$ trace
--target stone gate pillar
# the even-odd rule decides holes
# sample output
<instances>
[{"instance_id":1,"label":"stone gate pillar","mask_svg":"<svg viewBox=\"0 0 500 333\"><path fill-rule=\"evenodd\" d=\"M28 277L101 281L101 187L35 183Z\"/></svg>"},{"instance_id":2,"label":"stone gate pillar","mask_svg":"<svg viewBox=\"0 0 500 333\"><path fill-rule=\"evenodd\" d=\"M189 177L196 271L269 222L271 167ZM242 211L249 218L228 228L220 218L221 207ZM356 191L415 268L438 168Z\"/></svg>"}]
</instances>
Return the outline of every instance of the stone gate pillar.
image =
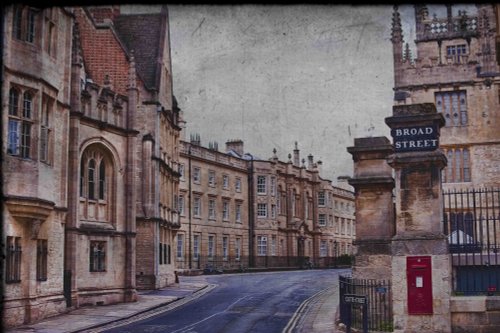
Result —
<instances>
[{"instance_id":1,"label":"stone gate pillar","mask_svg":"<svg viewBox=\"0 0 500 333\"><path fill-rule=\"evenodd\" d=\"M451 263L446 238L443 232L443 202L441 182L441 171L446 165L447 161L445 156L439 148L439 132L444 123L443 115L437 113L434 104L399 105L393 107L393 116L385 119L386 123L391 129L391 134L393 138L394 154L388 157L388 163L395 169L396 191L396 232L392 240L392 279L394 326L394 332L451 332L450 313L451 278Z\"/></svg>"},{"instance_id":2,"label":"stone gate pillar","mask_svg":"<svg viewBox=\"0 0 500 333\"><path fill-rule=\"evenodd\" d=\"M353 147L347 147L348 152L353 155L354 167L354 177L347 182L355 188L356 218L356 238L353 243L357 248L356 258L353 268L353 278L366 279L391 280L391 239L394 234L393 196L394 180L392 176L392 168L387 164L386 157L393 152L391 142L385 137L369 137L367 138L356 138Z\"/></svg>"}]
</instances>

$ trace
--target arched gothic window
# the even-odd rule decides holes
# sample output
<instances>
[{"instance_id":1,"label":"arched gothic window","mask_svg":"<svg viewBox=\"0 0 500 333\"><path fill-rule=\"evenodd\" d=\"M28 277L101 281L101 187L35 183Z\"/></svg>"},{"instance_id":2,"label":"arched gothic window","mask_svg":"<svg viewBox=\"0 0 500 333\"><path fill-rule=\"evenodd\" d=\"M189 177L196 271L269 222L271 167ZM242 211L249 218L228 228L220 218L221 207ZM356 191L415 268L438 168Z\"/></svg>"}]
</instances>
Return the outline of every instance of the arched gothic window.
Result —
<instances>
[{"instance_id":1,"label":"arched gothic window","mask_svg":"<svg viewBox=\"0 0 500 333\"><path fill-rule=\"evenodd\" d=\"M111 201L113 197L111 192L113 188L109 183L113 178L113 164L107 153L95 144L86 149L82 156L80 163L80 203L84 205L81 210L81 217L85 219L101 221L110 221Z\"/></svg>"}]
</instances>

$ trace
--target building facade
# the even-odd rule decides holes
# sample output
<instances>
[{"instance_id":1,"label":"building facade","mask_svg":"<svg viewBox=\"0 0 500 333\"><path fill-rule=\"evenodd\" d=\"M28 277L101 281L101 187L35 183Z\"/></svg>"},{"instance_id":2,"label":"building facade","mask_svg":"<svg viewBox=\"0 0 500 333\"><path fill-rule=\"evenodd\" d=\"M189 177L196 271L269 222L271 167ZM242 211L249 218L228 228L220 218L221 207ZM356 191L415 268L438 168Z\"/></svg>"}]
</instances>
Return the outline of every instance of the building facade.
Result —
<instances>
[{"instance_id":1,"label":"building facade","mask_svg":"<svg viewBox=\"0 0 500 333\"><path fill-rule=\"evenodd\" d=\"M73 20L70 12L61 8L51 8L39 10L30 6L7 6L3 10L2 115L3 195L2 229L3 275L3 315L2 322L6 327L33 321L62 312L67 308L63 294L63 271L65 228L69 201L68 194L68 139L70 108L70 97L71 49L66 46L71 45Z\"/></svg>"},{"instance_id":2,"label":"building facade","mask_svg":"<svg viewBox=\"0 0 500 333\"><path fill-rule=\"evenodd\" d=\"M219 152L213 143L210 148L201 147L199 137L193 137L190 142L182 142L181 160L182 172L180 191L181 228L177 237L177 266L188 269L203 269L208 268L228 270L242 269L248 267L299 267L306 264L306 260L317 266L326 267L335 265L334 259L343 254L351 254L354 235L354 196L352 191L331 185L331 181L322 179L319 175L320 160L314 164L312 154L308 158L308 167L303 160L300 166L300 153L297 147L294 151L294 161L280 162L276 154L267 161L244 152L242 140L227 141L225 153Z\"/></svg>"},{"instance_id":3,"label":"building facade","mask_svg":"<svg viewBox=\"0 0 500 333\"><path fill-rule=\"evenodd\" d=\"M230 269L238 269L242 267L248 267L248 241L249 237L248 224L248 172L246 160L228 154L217 151L216 147L206 148L201 146L199 139L194 138L189 142L181 141L180 159L181 175L179 198L179 211L181 219L181 228L177 235L176 248L177 269L204 269L208 267Z\"/></svg>"},{"instance_id":4,"label":"building facade","mask_svg":"<svg viewBox=\"0 0 500 333\"><path fill-rule=\"evenodd\" d=\"M42 9L17 5L4 8L3 67L5 82L3 112L3 150L4 158L3 251L6 258L4 288L5 292L3 325L8 327L31 322L80 306L135 301L136 289L159 288L175 281L174 266L171 249L179 223L177 209L180 112L173 98L167 12L165 7L158 7L157 12L146 14L123 14L119 6L50 8Z\"/></svg>"},{"instance_id":5,"label":"building facade","mask_svg":"<svg viewBox=\"0 0 500 333\"><path fill-rule=\"evenodd\" d=\"M440 146L447 156L448 164L442 176L444 190L467 188L492 187L500 185L500 133L498 129L500 125L500 74L498 46L499 34L498 5L483 4L476 6L474 11L468 13L464 10L456 11L452 5L444 6L448 16L441 18L429 16L429 9L424 5L415 6L416 54L413 58L408 43L405 44L399 13L396 9L393 15L392 37L394 60L394 76L395 104L434 103L438 111L443 114L446 123L440 134Z\"/></svg>"}]
</instances>

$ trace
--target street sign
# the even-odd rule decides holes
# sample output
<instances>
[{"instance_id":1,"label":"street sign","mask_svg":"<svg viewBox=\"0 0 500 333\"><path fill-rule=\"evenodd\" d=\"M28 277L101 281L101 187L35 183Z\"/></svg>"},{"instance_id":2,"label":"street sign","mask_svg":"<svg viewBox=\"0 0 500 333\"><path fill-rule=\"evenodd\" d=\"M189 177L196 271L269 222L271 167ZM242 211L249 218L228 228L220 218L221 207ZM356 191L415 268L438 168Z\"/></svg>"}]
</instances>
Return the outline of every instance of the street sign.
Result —
<instances>
[{"instance_id":1,"label":"street sign","mask_svg":"<svg viewBox=\"0 0 500 333\"><path fill-rule=\"evenodd\" d=\"M391 134L394 140L394 147L396 152L423 151L431 151L436 150L439 146L438 127L432 125L430 126L418 126L395 128L391 129Z\"/></svg>"},{"instance_id":2,"label":"street sign","mask_svg":"<svg viewBox=\"0 0 500 333\"><path fill-rule=\"evenodd\" d=\"M344 297L344 302L347 304L355 304L366 305L366 296L361 295L349 294L345 294Z\"/></svg>"}]
</instances>

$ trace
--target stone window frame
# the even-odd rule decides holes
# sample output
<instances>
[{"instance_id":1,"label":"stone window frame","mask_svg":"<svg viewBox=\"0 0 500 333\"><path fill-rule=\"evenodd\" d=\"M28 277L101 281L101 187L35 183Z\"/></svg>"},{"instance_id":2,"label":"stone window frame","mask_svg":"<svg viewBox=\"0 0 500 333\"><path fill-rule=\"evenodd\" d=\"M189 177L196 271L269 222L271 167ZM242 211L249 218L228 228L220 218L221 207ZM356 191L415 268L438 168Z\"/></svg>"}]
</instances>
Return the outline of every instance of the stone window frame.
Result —
<instances>
[{"instance_id":1,"label":"stone window frame","mask_svg":"<svg viewBox=\"0 0 500 333\"><path fill-rule=\"evenodd\" d=\"M37 239L37 243L36 266L36 280L39 281L47 281L48 275L47 276L48 260L47 262L48 256L48 240L46 239Z\"/></svg>"},{"instance_id":2,"label":"stone window frame","mask_svg":"<svg viewBox=\"0 0 500 333\"><path fill-rule=\"evenodd\" d=\"M179 215L184 216L185 214L185 199L184 194L179 194L178 199L178 209Z\"/></svg>"},{"instance_id":3,"label":"stone window frame","mask_svg":"<svg viewBox=\"0 0 500 333\"><path fill-rule=\"evenodd\" d=\"M37 37L37 24L38 14L39 10L33 7L28 6L24 5L15 5L13 8L12 33L12 37L16 40L21 41L32 44L34 43Z\"/></svg>"},{"instance_id":4,"label":"stone window frame","mask_svg":"<svg viewBox=\"0 0 500 333\"><path fill-rule=\"evenodd\" d=\"M241 193L242 183L241 179L240 177L236 177L235 180L235 191L239 193L240 191Z\"/></svg>"},{"instance_id":5,"label":"stone window frame","mask_svg":"<svg viewBox=\"0 0 500 333\"><path fill-rule=\"evenodd\" d=\"M106 255L107 251L107 242L99 240L90 240L89 247L89 272L106 272L106 267L107 267L106 263L107 257Z\"/></svg>"},{"instance_id":6,"label":"stone window frame","mask_svg":"<svg viewBox=\"0 0 500 333\"><path fill-rule=\"evenodd\" d=\"M328 244L326 240L320 240L319 249L319 256L322 257L327 257L328 255Z\"/></svg>"},{"instance_id":7,"label":"stone window frame","mask_svg":"<svg viewBox=\"0 0 500 333\"><path fill-rule=\"evenodd\" d=\"M229 258L229 235L223 235L222 240L222 257L224 261L227 261Z\"/></svg>"},{"instance_id":8,"label":"stone window frame","mask_svg":"<svg viewBox=\"0 0 500 333\"><path fill-rule=\"evenodd\" d=\"M21 270L22 252L21 237L13 236L7 236L6 242L5 281L7 283L17 283L21 282Z\"/></svg>"},{"instance_id":9,"label":"stone window frame","mask_svg":"<svg viewBox=\"0 0 500 333\"><path fill-rule=\"evenodd\" d=\"M185 179L185 168L184 164L179 164L178 167L178 171L180 175L180 180L184 181Z\"/></svg>"},{"instance_id":10,"label":"stone window frame","mask_svg":"<svg viewBox=\"0 0 500 333\"><path fill-rule=\"evenodd\" d=\"M263 175L259 175L257 176L256 187L256 193L259 195L265 195L267 192L267 177Z\"/></svg>"},{"instance_id":11,"label":"stone window frame","mask_svg":"<svg viewBox=\"0 0 500 333\"><path fill-rule=\"evenodd\" d=\"M242 223L242 216L241 211L242 213L242 208L243 202L241 201L236 201L235 204L235 222L238 223Z\"/></svg>"},{"instance_id":12,"label":"stone window frame","mask_svg":"<svg viewBox=\"0 0 500 333\"><path fill-rule=\"evenodd\" d=\"M241 247L242 243L241 242L242 238L241 236L237 236L236 238L235 236L235 260L237 261L241 260Z\"/></svg>"},{"instance_id":13,"label":"stone window frame","mask_svg":"<svg viewBox=\"0 0 500 333\"><path fill-rule=\"evenodd\" d=\"M208 199L208 219L211 220L216 220L217 214L216 209L217 205L216 198L211 196Z\"/></svg>"},{"instance_id":14,"label":"stone window frame","mask_svg":"<svg viewBox=\"0 0 500 333\"><path fill-rule=\"evenodd\" d=\"M267 203L257 203L257 217L260 218L267 218L268 214L267 213Z\"/></svg>"},{"instance_id":15,"label":"stone window frame","mask_svg":"<svg viewBox=\"0 0 500 333\"><path fill-rule=\"evenodd\" d=\"M201 217L202 205L201 199L201 195L194 195L193 202L193 216L199 218Z\"/></svg>"},{"instance_id":16,"label":"stone window frame","mask_svg":"<svg viewBox=\"0 0 500 333\"><path fill-rule=\"evenodd\" d=\"M443 183L459 183L470 182L472 181L471 168L471 156L469 147L465 146L457 146L453 147L441 147L448 160L448 164L442 171L442 179Z\"/></svg>"},{"instance_id":17,"label":"stone window frame","mask_svg":"<svg viewBox=\"0 0 500 333\"><path fill-rule=\"evenodd\" d=\"M216 253L216 238L215 234L210 234L209 236L208 234L207 251L208 258L214 258Z\"/></svg>"},{"instance_id":18,"label":"stone window frame","mask_svg":"<svg viewBox=\"0 0 500 333\"><path fill-rule=\"evenodd\" d=\"M323 189L322 191L318 191L318 206L321 207L326 207L326 197L325 192Z\"/></svg>"},{"instance_id":19,"label":"stone window frame","mask_svg":"<svg viewBox=\"0 0 500 333\"><path fill-rule=\"evenodd\" d=\"M222 188L225 190L229 189L229 175L225 174L223 174L222 179L223 180L222 183Z\"/></svg>"},{"instance_id":20,"label":"stone window frame","mask_svg":"<svg viewBox=\"0 0 500 333\"><path fill-rule=\"evenodd\" d=\"M52 7L44 9L45 14L44 19L44 23L45 27L44 28L45 32L44 45L44 51L52 57L56 58L58 53L57 50L58 26L58 15L56 7Z\"/></svg>"},{"instance_id":21,"label":"stone window frame","mask_svg":"<svg viewBox=\"0 0 500 333\"><path fill-rule=\"evenodd\" d=\"M171 264L171 250L168 238L169 234L169 230L168 229L164 227L160 227L159 230L159 264L162 265Z\"/></svg>"},{"instance_id":22,"label":"stone window frame","mask_svg":"<svg viewBox=\"0 0 500 333\"><path fill-rule=\"evenodd\" d=\"M200 256L201 240L201 235L199 234L193 234L193 258L195 261L199 260Z\"/></svg>"},{"instance_id":23,"label":"stone window frame","mask_svg":"<svg viewBox=\"0 0 500 333\"><path fill-rule=\"evenodd\" d=\"M178 233L176 237L176 256L177 260L183 260L184 256L184 234L182 233Z\"/></svg>"},{"instance_id":24,"label":"stone window frame","mask_svg":"<svg viewBox=\"0 0 500 333\"><path fill-rule=\"evenodd\" d=\"M80 218L84 220L116 224L116 206L115 202L116 198L117 177L118 171L112 153L106 146L99 142L94 142L85 147L82 152L80 157L79 170L80 177L79 184L80 205L84 205L80 209L81 214ZM94 211L97 212L95 216L89 216L90 206L96 206Z\"/></svg>"},{"instance_id":25,"label":"stone window frame","mask_svg":"<svg viewBox=\"0 0 500 333\"><path fill-rule=\"evenodd\" d=\"M23 88L13 84L9 90L8 111L8 133L7 154L25 159L36 159L34 147L35 139L33 135L36 122L36 102L37 94L35 90L27 88Z\"/></svg>"},{"instance_id":26,"label":"stone window frame","mask_svg":"<svg viewBox=\"0 0 500 333\"><path fill-rule=\"evenodd\" d=\"M277 209L275 204L271 204L271 218L274 218L272 219L276 218L277 214Z\"/></svg>"},{"instance_id":27,"label":"stone window frame","mask_svg":"<svg viewBox=\"0 0 500 333\"><path fill-rule=\"evenodd\" d=\"M223 221L229 221L230 211L230 200L228 199L223 199L222 202L222 217Z\"/></svg>"},{"instance_id":28,"label":"stone window frame","mask_svg":"<svg viewBox=\"0 0 500 333\"><path fill-rule=\"evenodd\" d=\"M326 227L327 225L327 215L324 213L319 213L318 216L318 226L322 227Z\"/></svg>"},{"instance_id":29,"label":"stone window frame","mask_svg":"<svg viewBox=\"0 0 500 333\"><path fill-rule=\"evenodd\" d=\"M257 242L257 255L260 256L266 256L267 254L267 235L258 235L256 240Z\"/></svg>"},{"instance_id":30,"label":"stone window frame","mask_svg":"<svg viewBox=\"0 0 500 333\"><path fill-rule=\"evenodd\" d=\"M216 174L215 170L208 170L208 186L213 187L215 187L216 183Z\"/></svg>"},{"instance_id":31,"label":"stone window frame","mask_svg":"<svg viewBox=\"0 0 500 333\"><path fill-rule=\"evenodd\" d=\"M201 168L199 167L193 167L193 172L192 179L193 183L198 184L202 183L201 182Z\"/></svg>"},{"instance_id":32,"label":"stone window frame","mask_svg":"<svg viewBox=\"0 0 500 333\"><path fill-rule=\"evenodd\" d=\"M276 256L277 252L276 250L277 248L277 239L276 235L271 235L270 254L272 256Z\"/></svg>"},{"instance_id":33,"label":"stone window frame","mask_svg":"<svg viewBox=\"0 0 500 333\"><path fill-rule=\"evenodd\" d=\"M443 91L436 91L434 94L435 103L437 112L443 114L445 121L445 127L461 127L468 126L468 116L467 95L467 91L463 89L459 90ZM457 104L455 106L457 109L453 114L454 108L455 99Z\"/></svg>"}]
</instances>

